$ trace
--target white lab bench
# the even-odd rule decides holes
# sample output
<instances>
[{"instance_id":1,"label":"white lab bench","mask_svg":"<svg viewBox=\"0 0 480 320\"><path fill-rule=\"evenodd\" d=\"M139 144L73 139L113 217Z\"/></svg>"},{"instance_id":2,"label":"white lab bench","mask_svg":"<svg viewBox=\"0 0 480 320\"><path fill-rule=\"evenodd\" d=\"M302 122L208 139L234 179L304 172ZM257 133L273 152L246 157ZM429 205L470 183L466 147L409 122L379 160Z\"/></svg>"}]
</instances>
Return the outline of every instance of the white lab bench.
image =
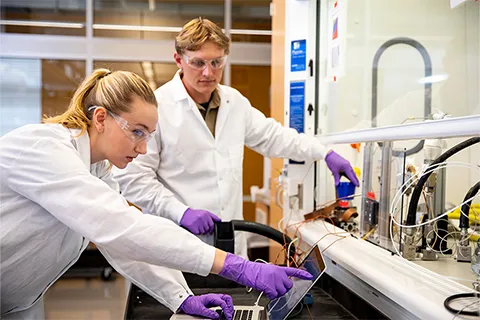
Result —
<instances>
[{"instance_id":1,"label":"white lab bench","mask_svg":"<svg viewBox=\"0 0 480 320\"><path fill-rule=\"evenodd\" d=\"M446 319L451 320L455 315L445 309L443 303L448 296L459 293L474 292L471 285L475 278L469 263L459 263L451 258L441 258L437 261L409 261L371 243L352 236L348 236L330 246L323 254L327 264L327 273L388 317L392 319L433 319L437 320ZM343 230L321 220L304 224L299 230L304 243L313 244L325 235L334 231L345 234ZM340 237L331 234L324 237L318 244L321 250L326 248ZM455 319L473 319L476 317L456 316ZM454 280L448 277L459 278Z\"/></svg>"}]
</instances>

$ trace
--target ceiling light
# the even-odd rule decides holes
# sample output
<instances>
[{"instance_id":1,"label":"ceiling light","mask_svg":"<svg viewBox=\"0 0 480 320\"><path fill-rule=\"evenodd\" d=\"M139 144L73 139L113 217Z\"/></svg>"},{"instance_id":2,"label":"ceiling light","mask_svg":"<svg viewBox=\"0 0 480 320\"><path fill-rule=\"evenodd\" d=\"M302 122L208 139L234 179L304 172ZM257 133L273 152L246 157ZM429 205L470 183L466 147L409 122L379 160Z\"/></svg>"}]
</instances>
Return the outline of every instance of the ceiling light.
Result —
<instances>
[{"instance_id":1,"label":"ceiling light","mask_svg":"<svg viewBox=\"0 0 480 320\"><path fill-rule=\"evenodd\" d=\"M81 28L85 27L83 23L72 23L60 22L42 21L38 21L16 20L0 20L0 25L20 26L41 27L45 27L66 28Z\"/></svg>"},{"instance_id":2,"label":"ceiling light","mask_svg":"<svg viewBox=\"0 0 480 320\"><path fill-rule=\"evenodd\" d=\"M176 33L181 31L182 27L173 27L151 26L129 25L102 24L93 24L93 29L110 30L115 30L138 31L143 31L166 32L172 32Z\"/></svg>"}]
</instances>

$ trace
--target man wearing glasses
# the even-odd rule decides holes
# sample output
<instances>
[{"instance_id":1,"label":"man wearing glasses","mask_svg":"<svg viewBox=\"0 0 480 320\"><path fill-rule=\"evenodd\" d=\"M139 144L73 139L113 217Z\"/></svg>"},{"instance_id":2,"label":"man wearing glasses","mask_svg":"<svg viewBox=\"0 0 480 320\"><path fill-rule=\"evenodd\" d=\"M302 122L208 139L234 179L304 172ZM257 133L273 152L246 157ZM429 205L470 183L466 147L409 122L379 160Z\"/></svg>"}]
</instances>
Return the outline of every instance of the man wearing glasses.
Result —
<instances>
[{"instance_id":1,"label":"man wearing glasses","mask_svg":"<svg viewBox=\"0 0 480 320\"><path fill-rule=\"evenodd\" d=\"M179 69L172 80L155 91L158 102L159 120L154 138L149 141L147 154L140 156L125 169L115 173L123 194L129 201L142 208L144 212L169 218L211 244L211 238L207 235L213 233L215 221L243 219L242 204L242 169L244 145L265 156L290 158L299 161L325 159L338 185L341 172L358 186L358 180L349 162L324 146L318 140L284 127L273 119L267 118L236 90L219 84L230 48L230 40L217 25L206 19L198 18L186 23L176 38L174 59ZM246 257L246 240L244 234L235 234L235 253Z\"/></svg>"}]
</instances>

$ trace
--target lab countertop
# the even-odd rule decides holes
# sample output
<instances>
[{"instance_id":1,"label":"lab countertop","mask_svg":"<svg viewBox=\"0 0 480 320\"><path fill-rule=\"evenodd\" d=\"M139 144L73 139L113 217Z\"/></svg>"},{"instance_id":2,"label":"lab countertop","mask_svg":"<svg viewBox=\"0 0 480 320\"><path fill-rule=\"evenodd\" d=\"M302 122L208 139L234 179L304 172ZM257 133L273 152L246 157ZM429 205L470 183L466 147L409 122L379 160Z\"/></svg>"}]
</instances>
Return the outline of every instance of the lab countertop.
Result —
<instances>
[{"instance_id":1,"label":"lab countertop","mask_svg":"<svg viewBox=\"0 0 480 320\"><path fill-rule=\"evenodd\" d=\"M211 275L206 278L192 275L186 275L187 281L195 294L198 295L209 293L222 293L229 294L232 298L235 305L253 305L257 299L259 293L255 291L247 293L246 288L224 279L217 276ZM172 312L142 290L133 284L130 289L125 316L125 319L131 320L150 319L169 319L172 314ZM317 284L310 292L314 300L313 304L309 309L305 308L296 316L291 319L357 319L328 294ZM265 307L268 302L268 298L262 296L259 304Z\"/></svg>"},{"instance_id":2,"label":"lab countertop","mask_svg":"<svg viewBox=\"0 0 480 320\"><path fill-rule=\"evenodd\" d=\"M420 259L416 259L413 263L424 267L430 270L455 281L472 289L472 283L476 281L477 277L471 268L471 263L459 262L450 256L440 256L438 260L434 261L424 261Z\"/></svg>"},{"instance_id":3,"label":"lab countertop","mask_svg":"<svg viewBox=\"0 0 480 320\"><path fill-rule=\"evenodd\" d=\"M340 242L334 233L342 230L320 221L302 225L300 232L305 243L318 243L319 248L324 251L328 274L358 294L366 301L392 319L408 318L450 320L455 316L455 319L469 319L466 317L456 316L444 307L445 299L455 294L461 293L474 292L472 286L469 282L471 278L470 264L457 262L450 258L442 258L437 261L409 261L380 247L354 237L342 238ZM456 281L459 275L466 280Z\"/></svg>"}]
</instances>

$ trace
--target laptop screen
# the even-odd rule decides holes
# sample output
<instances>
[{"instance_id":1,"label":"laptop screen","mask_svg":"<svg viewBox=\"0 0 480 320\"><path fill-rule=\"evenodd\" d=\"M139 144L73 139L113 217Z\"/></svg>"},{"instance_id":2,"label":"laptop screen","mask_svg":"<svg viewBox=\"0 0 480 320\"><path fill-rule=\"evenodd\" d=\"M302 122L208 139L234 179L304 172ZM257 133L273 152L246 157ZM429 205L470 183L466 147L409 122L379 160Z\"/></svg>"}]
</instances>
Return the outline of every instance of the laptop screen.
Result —
<instances>
[{"instance_id":1,"label":"laptop screen","mask_svg":"<svg viewBox=\"0 0 480 320\"><path fill-rule=\"evenodd\" d=\"M296 278L291 278L293 286L286 294L278 298L271 300L268 305L268 314L270 319L278 320L282 320L286 319L311 288L324 272L326 268L322 255L317 245L313 248L312 248L306 257L298 267L305 270L314 276L312 280L304 280Z\"/></svg>"}]
</instances>

